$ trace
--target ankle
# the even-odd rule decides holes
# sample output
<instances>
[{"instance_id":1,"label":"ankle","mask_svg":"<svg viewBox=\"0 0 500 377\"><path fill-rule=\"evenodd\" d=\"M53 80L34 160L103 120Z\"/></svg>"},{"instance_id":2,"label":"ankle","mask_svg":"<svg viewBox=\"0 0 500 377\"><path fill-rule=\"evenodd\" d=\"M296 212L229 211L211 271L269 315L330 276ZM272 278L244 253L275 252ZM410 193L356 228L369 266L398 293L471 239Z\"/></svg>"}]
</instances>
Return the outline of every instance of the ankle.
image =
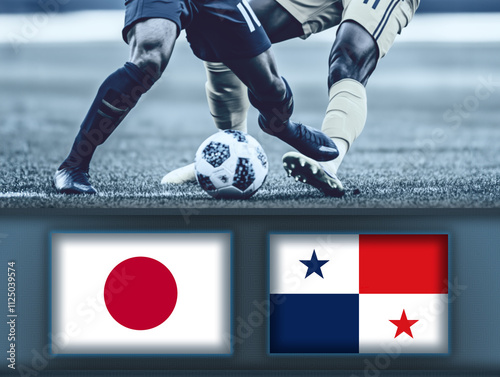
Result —
<instances>
[{"instance_id":1,"label":"ankle","mask_svg":"<svg viewBox=\"0 0 500 377\"><path fill-rule=\"evenodd\" d=\"M337 158L333 160L325 162L322 163L329 173L337 174L337 172L347 152L349 147L347 141L344 140L344 139L332 137L332 140L335 144L339 152L339 154Z\"/></svg>"}]
</instances>

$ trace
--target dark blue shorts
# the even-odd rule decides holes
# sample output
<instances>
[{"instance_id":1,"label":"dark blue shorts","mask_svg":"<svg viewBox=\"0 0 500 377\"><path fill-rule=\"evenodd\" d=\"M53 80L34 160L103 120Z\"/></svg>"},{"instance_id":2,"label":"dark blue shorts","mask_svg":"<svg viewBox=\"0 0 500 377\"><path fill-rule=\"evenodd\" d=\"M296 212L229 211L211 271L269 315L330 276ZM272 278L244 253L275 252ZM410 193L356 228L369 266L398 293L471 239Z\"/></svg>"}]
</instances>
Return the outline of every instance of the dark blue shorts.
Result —
<instances>
[{"instance_id":1,"label":"dark blue shorts","mask_svg":"<svg viewBox=\"0 0 500 377\"><path fill-rule=\"evenodd\" d=\"M208 61L214 61L218 62L230 60L251 58L260 54L270 48L271 44L265 32L249 6L247 0L126 0L125 26L122 32L123 38L127 43L127 34L135 23L151 18L164 18L172 21L177 24L179 30L186 29L187 38L195 55L199 58Z\"/></svg>"}]
</instances>

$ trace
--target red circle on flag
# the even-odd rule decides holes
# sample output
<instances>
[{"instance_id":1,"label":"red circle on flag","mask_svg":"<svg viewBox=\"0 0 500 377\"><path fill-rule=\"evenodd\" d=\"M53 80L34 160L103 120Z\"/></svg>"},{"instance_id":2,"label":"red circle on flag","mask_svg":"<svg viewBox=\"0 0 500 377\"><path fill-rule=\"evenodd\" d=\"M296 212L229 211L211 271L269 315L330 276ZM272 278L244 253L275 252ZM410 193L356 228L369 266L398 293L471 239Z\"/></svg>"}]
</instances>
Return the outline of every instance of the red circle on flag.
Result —
<instances>
[{"instance_id":1,"label":"red circle on flag","mask_svg":"<svg viewBox=\"0 0 500 377\"><path fill-rule=\"evenodd\" d=\"M177 299L177 287L176 282L172 274L166 266L154 259L146 257L133 257L118 264L110 273L105 283L104 296L106 307L110 314L117 322L126 327L135 330L144 330L151 329L160 325L170 316L175 307Z\"/></svg>"}]
</instances>

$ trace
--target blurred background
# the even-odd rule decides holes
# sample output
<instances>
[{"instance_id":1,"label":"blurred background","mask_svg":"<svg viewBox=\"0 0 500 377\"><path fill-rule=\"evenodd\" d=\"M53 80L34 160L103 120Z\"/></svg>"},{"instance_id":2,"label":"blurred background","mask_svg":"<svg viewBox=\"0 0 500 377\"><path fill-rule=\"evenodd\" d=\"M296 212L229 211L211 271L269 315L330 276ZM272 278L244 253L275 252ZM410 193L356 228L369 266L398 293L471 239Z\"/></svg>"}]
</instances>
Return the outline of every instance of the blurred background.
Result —
<instances>
[{"instance_id":1,"label":"blurred background","mask_svg":"<svg viewBox=\"0 0 500 377\"><path fill-rule=\"evenodd\" d=\"M467 0L422 0L420 5L419 12L500 12L500 2L496 0L477 0L473 1ZM89 9L123 9L124 0L108 0L104 1L96 0L65 0L58 3L62 5L61 11L73 11ZM40 11L39 0L3 0L0 3L0 12L11 13L28 13Z\"/></svg>"}]
</instances>

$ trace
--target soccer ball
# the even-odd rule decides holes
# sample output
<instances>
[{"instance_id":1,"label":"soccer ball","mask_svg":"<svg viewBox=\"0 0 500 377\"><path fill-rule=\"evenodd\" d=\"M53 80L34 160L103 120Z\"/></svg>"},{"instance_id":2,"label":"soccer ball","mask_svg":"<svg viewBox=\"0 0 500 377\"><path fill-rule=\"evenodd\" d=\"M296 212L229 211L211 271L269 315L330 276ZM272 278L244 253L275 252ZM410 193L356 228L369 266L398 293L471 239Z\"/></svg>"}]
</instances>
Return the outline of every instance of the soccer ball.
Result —
<instances>
[{"instance_id":1,"label":"soccer ball","mask_svg":"<svg viewBox=\"0 0 500 377\"><path fill-rule=\"evenodd\" d=\"M268 163L266 154L256 139L249 135L239 131L227 130L217 132L203 142L196 153L195 166L197 180L200 185L207 193L216 198L233 199L246 199L252 196L263 184L268 172Z\"/></svg>"}]
</instances>

